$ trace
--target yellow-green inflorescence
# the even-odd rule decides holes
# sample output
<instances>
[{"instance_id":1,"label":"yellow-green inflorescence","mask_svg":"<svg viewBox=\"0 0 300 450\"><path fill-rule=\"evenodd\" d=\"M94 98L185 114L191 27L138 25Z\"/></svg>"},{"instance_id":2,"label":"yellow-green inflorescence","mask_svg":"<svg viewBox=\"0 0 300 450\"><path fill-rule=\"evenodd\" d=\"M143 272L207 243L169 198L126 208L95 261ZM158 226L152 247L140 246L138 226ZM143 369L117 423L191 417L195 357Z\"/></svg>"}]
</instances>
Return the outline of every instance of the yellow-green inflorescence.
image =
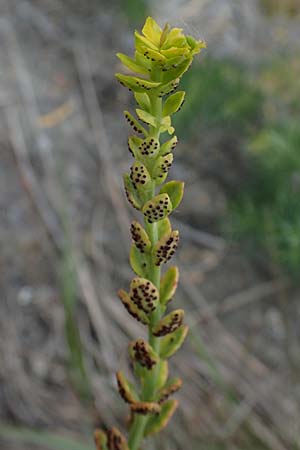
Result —
<instances>
[{"instance_id":1,"label":"yellow-green inflorescence","mask_svg":"<svg viewBox=\"0 0 300 450\"><path fill-rule=\"evenodd\" d=\"M172 266L162 273L162 268L175 254L179 240L179 232L172 229L169 216L180 203L183 195L184 185L183 181L169 181L164 184L173 161L173 154L177 141L171 121L171 116L182 108L186 92L180 91L173 92L178 88L182 76L192 63L193 57L205 47L205 43L184 35L181 28L172 28L167 24L162 30L152 17L148 17L142 30L142 34L135 32L135 54L132 58L120 53L116 55L126 68L138 75L115 74L118 81L133 92L137 105L135 116L126 110L123 114L135 133L128 138L128 148L134 159L129 172L124 175L124 186L128 200L135 209L139 210L143 218L142 224L135 220L131 225L132 246L130 253L130 263L136 275L132 280L128 292L120 289L119 297L129 314L148 328L148 340L138 339L129 344L129 353L134 369L136 383L131 383L122 372L117 372L117 382L121 398L130 405L131 413L131 421L128 439L114 427L106 433L96 430L95 439L98 450L139 450L143 439L165 427L172 416L177 406L177 401L169 398L183 385L180 379L169 379L167 360L181 347L189 329L184 324L184 311L180 309L167 311L168 305L175 293L178 282L179 272L177 267Z\"/></svg>"}]
</instances>

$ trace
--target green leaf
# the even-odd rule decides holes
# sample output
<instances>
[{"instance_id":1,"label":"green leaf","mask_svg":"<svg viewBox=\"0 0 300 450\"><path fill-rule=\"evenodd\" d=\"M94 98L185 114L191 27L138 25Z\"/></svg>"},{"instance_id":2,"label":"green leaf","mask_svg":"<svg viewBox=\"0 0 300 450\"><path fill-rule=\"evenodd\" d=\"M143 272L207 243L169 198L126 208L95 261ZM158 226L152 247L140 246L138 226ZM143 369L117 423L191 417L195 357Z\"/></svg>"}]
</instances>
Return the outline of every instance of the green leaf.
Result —
<instances>
[{"instance_id":1,"label":"green leaf","mask_svg":"<svg viewBox=\"0 0 300 450\"><path fill-rule=\"evenodd\" d=\"M147 423L144 434L146 438L147 437L156 433L158 433L164 429L167 425L175 412L178 405L178 402L175 400L169 400L162 405L160 414L156 416L151 417L147 422Z\"/></svg>"},{"instance_id":2,"label":"green leaf","mask_svg":"<svg viewBox=\"0 0 300 450\"><path fill-rule=\"evenodd\" d=\"M177 208L181 202L184 192L184 182L176 180L174 180L167 183L161 188L160 193L167 193L171 201L173 208L173 210Z\"/></svg>"},{"instance_id":3,"label":"green leaf","mask_svg":"<svg viewBox=\"0 0 300 450\"><path fill-rule=\"evenodd\" d=\"M180 309L178 309L171 312L160 320L160 321L153 326L152 330L152 334L157 337L162 337L170 334L174 335L173 334L182 324L184 316L184 310Z\"/></svg>"},{"instance_id":4,"label":"green leaf","mask_svg":"<svg viewBox=\"0 0 300 450\"><path fill-rule=\"evenodd\" d=\"M130 291L129 295L132 302L141 310L148 314L153 312L157 308L159 301L159 294L158 290L154 284L149 280L145 278L137 277L131 281L130 287Z\"/></svg>"},{"instance_id":5,"label":"green leaf","mask_svg":"<svg viewBox=\"0 0 300 450\"><path fill-rule=\"evenodd\" d=\"M170 233L163 236L156 244L153 250L154 262L155 266L160 266L161 264L166 263L171 259L175 252L177 248L179 240L179 232L176 230Z\"/></svg>"},{"instance_id":6,"label":"green leaf","mask_svg":"<svg viewBox=\"0 0 300 450\"><path fill-rule=\"evenodd\" d=\"M172 153L170 153L164 156L160 156L157 160L155 165L152 171L152 176L158 186L160 184L165 180L168 175L168 172L172 164L174 158Z\"/></svg>"},{"instance_id":7,"label":"green leaf","mask_svg":"<svg viewBox=\"0 0 300 450\"><path fill-rule=\"evenodd\" d=\"M185 63L186 57L181 55L180 56L176 56L171 58L168 58L167 63L164 67L163 75L167 74L165 73L173 69L178 68L184 61ZM164 81L164 75L162 78L163 78Z\"/></svg>"},{"instance_id":8,"label":"green leaf","mask_svg":"<svg viewBox=\"0 0 300 450\"><path fill-rule=\"evenodd\" d=\"M158 47L160 44L160 40L162 32L162 30L155 20L151 17L147 17L147 18L143 27L142 32L146 38L150 40L154 45Z\"/></svg>"},{"instance_id":9,"label":"green leaf","mask_svg":"<svg viewBox=\"0 0 300 450\"><path fill-rule=\"evenodd\" d=\"M187 48L181 47L171 47L168 49L163 49L161 50L161 54L167 58L167 59L176 57L188 55L189 54L189 50Z\"/></svg>"},{"instance_id":10,"label":"green leaf","mask_svg":"<svg viewBox=\"0 0 300 450\"><path fill-rule=\"evenodd\" d=\"M158 239L161 239L164 235L168 234L172 231L171 224L169 218L166 217L166 218L162 220L157 223L157 227Z\"/></svg>"},{"instance_id":11,"label":"green leaf","mask_svg":"<svg viewBox=\"0 0 300 450\"><path fill-rule=\"evenodd\" d=\"M148 255L144 254L142 254L134 244L131 246L130 255L130 263L133 270L137 275L143 277L147 277L147 275L149 267L149 260Z\"/></svg>"},{"instance_id":12,"label":"green leaf","mask_svg":"<svg viewBox=\"0 0 300 450\"><path fill-rule=\"evenodd\" d=\"M137 158L138 153L138 149L140 145L143 141L142 139L134 135L128 138L128 147L129 151L134 158Z\"/></svg>"},{"instance_id":13,"label":"green leaf","mask_svg":"<svg viewBox=\"0 0 300 450\"><path fill-rule=\"evenodd\" d=\"M206 48L206 42L202 40L196 40L191 36L186 36L186 39L191 49L191 54L194 55L201 52L201 50Z\"/></svg>"},{"instance_id":14,"label":"green leaf","mask_svg":"<svg viewBox=\"0 0 300 450\"><path fill-rule=\"evenodd\" d=\"M162 156L166 155L172 151L173 150L174 150L178 142L178 140L177 136L173 136L170 140L166 141L165 143L161 145L160 150L160 156Z\"/></svg>"},{"instance_id":15,"label":"green leaf","mask_svg":"<svg viewBox=\"0 0 300 450\"><path fill-rule=\"evenodd\" d=\"M132 114L127 111L124 111L124 114L125 118L131 126L136 133L142 134L146 137L148 134L148 133L144 127L134 118Z\"/></svg>"},{"instance_id":16,"label":"green leaf","mask_svg":"<svg viewBox=\"0 0 300 450\"><path fill-rule=\"evenodd\" d=\"M140 223L137 221L132 221L130 229L131 235L136 247L138 248L141 253L144 253L149 251L151 247L151 242L147 233Z\"/></svg>"},{"instance_id":17,"label":"green leaf","mask_svg":"<svg viewBox=\"0 0 300 450\"><path fill-rule=\"evenodd\" d=\"M169 334L162 338L160 342L161 342L160 349L160 357L163 359L170 358L182 345L185 339L188 332L188 327L186 326L180 326L176 331L171 334Z\"/></svg>"},{"instance_id":18,"label":"green leaf","mask_svg":"<svg viewBox=\"0 0 300 450\"><path fill-rule=\"evenodd\" d=\"M178 267L174 266L172 266L166 271L161 280L160 287L160 304L165 305L171 300L175 293L177 288L179 277L179 272Z\"/></svg>"},{"instance_id":19,"label":"green leaf","mask_svg":"<svg viewBox=\"0 0 300 450\"><path fill-rule=\"evenodd\" d=\"M159 62L160 64L164 64L166 61L166 57L163 55L158 51L145 46L141 46L140 45L139 50L146 58L147 59L152 62Z\"/></svg>"},{"instance_id":20,"label":"green leaf","mask_svg":"<svg viewBox=\"0 0 300 450\"><path fill-rule=\"evenodd\" d=\"M184 101L185 96L185 92L183 91L179 91L167 98L163 108L163 116L169 116L173 114L178 111L181 107Z\"/></svg>"},{"instance_id":21,"label":"green leaf","mask_svg":"<svg viewBox=\"0 0 300 450\"><path fill-rule=\"evenodd\" d=\"M164 49L175 47L181 47L186 48L186 38L184 34L183 33L183 29L181 28L172 28L169 32L163 46Z\"/></svg>"},{"instance_id":22,"label":"green leaf","mask_svg":"<svg viewBox=\"0 0 300 450\"><path fill-rule=\"evenodd\" d=\"M144 216L148 223L157 222L165 218L169 215L172 210L172 205L169 196L166 194L161 194L156 196L152 199L145 203L142 210Z\"/></svg>"},{"instance_id":23,"label":"green leaf","mask_svg":"<svg viewBox=\"0 0 300 450\"><path fill-rule=\"evenodd\" d=\"M107 437L106 433L102 430L100 429L96 429L94 433L94 439L96 447L97 450L106 450L108 449L107 444Z\"/></svg>"},{"instance_id":24,"label":"green leaf","mask_svg":"<svg viewBox=\"0 0 300 450\"><path fill-rule=\"evenodd\" d=\"M166 385L161 389L160 390L158 396L158 403L161 404L165 402L169 397L175 393L181 388L182 384L182 379L180 378L174 378L170 380L166 383Z\"/></svg>"},{"instance_id":25,"label":"green leaf","mask_svg":"<svg viewBox=\"0 0 300 450\"><path fill-rule=\"evenodd\" d=\"M162 78L162 82L164 83L168 83L172 81L170 80L178 79L187 71L192 62L192 58L187 58L182 62L178 64L173 67L173 65L164 72Z\"/></svg>"},{"instance_id":26,"label":"green leaf","mask_svg":"<svg viewBox=\"0 0 300 450\"><path fill-rule=\"evenodd\" d=\"M173 136L171 139L163 143L160 148L160 155L163 156L171 152L175 149L178 142L178 140L177 136Z\"/></svg>"},{"instance_id":27,"label":"green leaf","mask_svg":"<svg viewBox=\"0 0 300 450\"><path fill-rule=\"evenodd\" d=\"M136 101L141 108L146 111L150 113L151 107L150 100L148 94L144 93L139 93L135 92L134 95Z\"/></svg>"},{"instance_id":28,"label":"green leaf","mask_svg":"<svg viewBox=\"0 0 300 450\"><path fill-rule=\"evenodd\" d=\"M170 29L170 25L167 23L166 23L162 31L160 39L160 43L159 43L161 48L163 47L169 33Z\"/></svg>"},{"instance_id":29,"label":"green leaf","mask_svg":"<svg viewBox=\"0 0 300 450\"><path fill-rule=\"evenodd\" d=\"M118 290L118 295L125 308L129 314L137 320L145 325L148 325L150 321L149 320L148 316L146 315L144 311L140 310L132 301L128 293L122 289Z\"/></svg>"},{"instance_id":30,"label":"green leaf","mask_svg":"<svg viewBox=\"0 0 300 450\"><path fill-rule=\"evenodd\" d=\"M156 389L159 390L164 387L166 383L168 378L169 372L168 362L160 360L159 364L157 380L156 385Z\"/></svg>"},{"instance_id":31,"label":"green leaf","mask_svg":"<svg viewBox=\"0 0 300 450\"><path fill-rule=\"evenodd\" d=\"M139 73L145 75L149 75L148 69L139 64L133 59L124 54L120 53L117 53L116 55L120 60L123 64L125 66L134 72Z\"/></svg>"},{"instance_id":32,"label":"green leaf","mask_svg":"<svg viewBox=\"0 0 300 450\"><path fill-rule=\"evenodd\" d=\"M157 46L150 41L150 40L143 36L137 31L136 30L134 34L135 36L135 48L142 53L144 52L140 50L144 48L144 47L157 51Z\"/></svg>"},{"instance_id":33,"label":"green leaf","mask_svg":"<svg viewBox=\"0 0 300 450\"><path fill-rule=\"evenodd\" d=\"M118 371L116 374L117 384L118 384L118 388L120 395L125 402L130 404L135 402L139 400L138 396L135 390L133 385L127 379L122 371Z\"/></svg>"},{"instance_id":34,"label":"green leaf","mask_svg":"<svg viewBox=\"0 0 300 450\"><path fill-rule=\"evenodd\" d=\"M149 91L154 88L156 88L161 85L161 82L156 82L137 77L132 76L128 75L124 75L119 73L115 74L115 75L117 79L122 85L135 92L144 92Z\"/></svg>"},{"instance_id":35,"label":"green leaf","mask_svg":"<svg viewBox=\"0 0 300 450\"><path fill-rule=\"evenodd\" d=\"M150 61L142 54L138 51L135 51L135 60L136 60L138 64L143 65L146 69L147 67L149 74L151 71L152 65L151 61Z\"/></svg>"},{"instance_id":36,"label":"green leaf","mask_svg":"<svg viewBox=\"0 0 300 450\"><path fill-rule=\"evenodd\" d=\"M128 173L123 174L124 187L126 195L126 196L129 202L135 209L140 210L142 206L142 203L136 190L134 187L132 182Z\"/></svg>"},{"instance_id":37,"label":"green leaf","mask_svg":"<svg viewBox=\"0 0 300 450\"><path fill-rule=\"evenodd\" d=\"M147 124L149 124L155 127L157 123L157 119L149 113L141 109L136 109L136 112L140 120Z\"/></svg>"},{"instance_id":38,"label":"green leaf","mask_svg":"<svg viewBox=\"0 0 300 450\"><path fill-rule=\"evenodd\" d=\"M170 81L162 84L160 84L160 86L154 89L153 90L153 94L157 95L160 97L164 97L162 96L170 94L175 91L179 84L180 80L179 78L173 79L173 77Z\"/></svg>"}]
</instances>

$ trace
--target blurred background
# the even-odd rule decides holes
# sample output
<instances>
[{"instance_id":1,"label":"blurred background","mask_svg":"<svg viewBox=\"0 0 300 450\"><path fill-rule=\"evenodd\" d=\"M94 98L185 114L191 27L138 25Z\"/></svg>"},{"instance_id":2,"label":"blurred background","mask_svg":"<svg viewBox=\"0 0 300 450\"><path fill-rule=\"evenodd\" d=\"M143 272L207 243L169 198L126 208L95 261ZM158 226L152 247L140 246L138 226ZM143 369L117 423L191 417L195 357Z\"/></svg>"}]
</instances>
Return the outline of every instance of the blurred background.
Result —
<instances>
[{"instance_id":1,"label":"blurred background","mask_svg":"<svg viewBox=\"0 0 300 450\"><path fill-rule=\"evenodd\" d=\"M172 372L183 377L185 384L179 395L180 407L167 431L144 446L149 450L295 450L300 448L300 298L299 294L300 244L300 51L300 0L0 0L0 247L1 290L0 315L0 450L93 450L92 431L96 425L126 427L127 408L118 397L114 373L127 365L127 341L141 334L141 329L120 305L115 292L121 287L127 288L131 273L127 258L130 242L128 228L134 213L127 205L121 185L121 175L131 164L125 141L129 133L121 112L134 104L131 94L114 81L114 73L121 70L115 52L132 53L132 34L150 13L160 22L182 27L187 33L207 41L207 48L183 80L188 99L175 121L179 143L170 177L186 180L185 200L173 217L182 237L176 260L181 269L180 286L173 305L185 307L191 331L184 348L171 363Z\"/></svg>"}]
</instances>

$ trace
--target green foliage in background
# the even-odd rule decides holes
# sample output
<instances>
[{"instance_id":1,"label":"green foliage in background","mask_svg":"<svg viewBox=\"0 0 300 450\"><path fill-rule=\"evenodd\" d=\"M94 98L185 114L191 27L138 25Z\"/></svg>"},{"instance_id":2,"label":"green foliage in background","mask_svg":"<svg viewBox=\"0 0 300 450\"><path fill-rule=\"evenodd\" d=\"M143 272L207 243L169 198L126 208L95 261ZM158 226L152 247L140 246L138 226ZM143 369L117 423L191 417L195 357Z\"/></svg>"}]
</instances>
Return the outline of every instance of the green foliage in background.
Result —
<instances>
[{"instance_id":1,"label":"green foliage in background","mask_svg":"<svg viewBox=\"0 0 300 450\"><path fill-rule=\"evenodd\" d=\"M126 16L131 27L133 25L138 27L143 22L145 17L149 14L149 10L148 1L146 0L121 0L120 3L120 8L121 6L123 12Z\"/></svg>"},{"instance_id":2,"label":"green foliage in background","mask_svg":"<svg viewBox=\"0 0 300 450\"><path fill-rule=\"evenodd\" d=\"M300 71L300 54L282 56L271 61L263 68L256 82L264 95L264 112L266 123L275 122L283 122L292 119L298 119L300 112L300 79L299 75Z\"/></svg>"},{"instance_id":3,"label":"green foliage in background","mask_svg":"<svg viewBox=\"0 0 300 450\"><path fill-rule=\"evenodd\" d=\"M227 218L227 225L234 239L242 240L249 251L254 254L259 248L264 251L275 271L279 269L295 279L299 276L300 262L300 130L298 123L275 126L275 125L262 130L253 140L249 146L250 170L250 178L242 185L240 190L229 200L229 214Z\"/></svg>"},{"instance_id":4,"label":"green foliage in background","mask_svg":"<svg viewBox=\"0 0 300 450\"><path fill-rule=\"evenodd\" d=\"M300 111L299 58L286 56L263 65L256 73L228 61L206 59L204 64L194 66L185 76L183 80L184 88L189 94L190 101L176 117L176 126L180 133L195 139L210 136L218 136L217 143L222 149L222 143L229 136L246 162L247 176L241 175L238 187L229 194L227 213L223 221L223 228L230 239L239 242L248 255L258 257L275 273L285 273L293 279L297 279L300 267L300 127L296 120Z\"/></svg>"},{"instance_id":5,"label":"green foliage in background","mask_svg":"<svg viewBox=\"0 0 300 450\"><path fill-rule=\"evenodd\" d=\"M286 15L292 17L297 16L300 12L300 4L299 0L260 0L260 3L263 11L268 15Z\"/></svg>"},{"instance_id":6,"label":"green foliage in background","mask_svg":"<svg viewBox=\"0 0 300 450\"><path fill-rule=\"evenodd\" d=\"M229 61L218 61L206 58L203 64L196 64L183 78L183 87L189 96L189 103L185 105L176 118L175 121L176 128L180 130L180 134L186 137L193 135L199 130L209 133L210 131L226 134L231 133L243 137L256 125L260 118L260 109L262 101L262 96L260 90L248 79L246 71L240 66Z\"/></svg>"},{"instance_id":7,"label":"green foliage in background","mask_svg":"<svg viewBox=\"0 0 300 450\"><path fill-rule=\"evenodd\" d=\"M64 197L63 207L60 211L60 218L63 229L63 237L61 259L59 269L61 300L64 310L64 326L65 336L68 352L68 373L72 381L78 392L85 400L91 397L90 383L84 363L85 351L82 344L76 312L78 306L78 302L76 272L76 264L72 244L70 223L66 212L65 205L68 205L70 201L70 193L64 175L66 169L62 160L58 159L57 168L57 179Z\"/></svg>"},{"instance_id":8,"label":"green foliage in background","mask_svg":"<svg viewBox=\"0 0 300 450\"><path fill-rule=\"evenodd\" d=\"M28 428L11 426L2 424L0 427L0 438L6 439L11 442L21 443L23 445L27 444L32 445L40 450L91 450L94 448L91 442L81 443L78 439L66 437L60 435L56 433L38 430L33 430Z\"/></svg>"},{"instance_id":9,"label":"green foliage in background","mask_svg":"<svg viewBox=\"0 0 300 450\"><path fill-rule=\"evenodd\" d=\"M260 128L245 144L249 168L249 178L240 187L239 191L229 199L228 215L226 221L231 237L238 240L250 255L261 255L269 269L276 273L280 272L285 274L292 280L297 281L300 268L300 165L300 128L298 119L300 110L299 103L300 92L299 73L299 58L294 54L291 58L287 55L283 58L273 60L261 70L256 82L264 97L264 119Z\"/></svg>"},{"instance_id":10,"label":"green foliage in background","mask_svg":"<svg viewBox=\"0 0 300 450\"><path fill-rule=\"evenodd\" d=\"M61 275L61 297L64 308L65 320L65 335L69 353L69 374L80 395L84 398L89 398L91 394L89 381L85 367L84 360L84 351L81 340L78 323L76 317L77 296L76 289L77 289L74 262L72 258L71 244L68 237L68 231L66 231L65 239L64 252L62 260Z\"/></svg>"}]
</instances>

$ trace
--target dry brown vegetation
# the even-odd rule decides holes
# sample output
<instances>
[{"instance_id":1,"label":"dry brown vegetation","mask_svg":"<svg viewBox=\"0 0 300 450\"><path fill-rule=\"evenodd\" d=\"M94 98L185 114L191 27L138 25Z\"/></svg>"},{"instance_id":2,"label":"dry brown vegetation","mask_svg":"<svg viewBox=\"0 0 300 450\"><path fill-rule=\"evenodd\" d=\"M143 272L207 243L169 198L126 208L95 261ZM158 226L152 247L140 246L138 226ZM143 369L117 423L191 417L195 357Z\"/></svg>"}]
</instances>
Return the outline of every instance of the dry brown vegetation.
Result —
<instances>
[{"instance_id":1,"label":"dry brown vegetation","mask_svg":"<svg viewBox=\"0 0 300 450\"><path fill-rule=\"evenodd\" d=\"M121 366L126 369L127 362L124 342L143 333L139 325L129 319L117 300L116 290L129 281L128 251L130 214L121 187L121 174L128 165L126 146L127 129L121 113L129 99L112 78L117 66L115 50L130 46L126 24L118 14L118 2L87 2L50 0L6 0L0 4L0 91L1 113L0 158L0 200L1 290L0 313L0 419L2 423L56 432L86 443L93 426L120 422L125 415L117 394L114 373ZM189 341L174 363L173 372L183 377L185 384L179 395L181 406L169 430L154 446L158 449L189 449L291 450L299 448L299 367L294 363L298 336L299 292L286 286L285 280L270 277L221 237L216 224L224 208L224 191L211 179L204 179L200 148L197 162L180 158L173 171L187 181L186 200L175 218L183 238L177 259L183 270L177 304L184 303L191 331ZM81 337L73 330L72 339L82 351L83 361L71 359L65 335L65 315L68 308ZM27 448L23 442L7 439L0 424L0 445L3 450ZM292 315L296 319L291 327L288 319Z\"/></svg>"}]
</instances>

